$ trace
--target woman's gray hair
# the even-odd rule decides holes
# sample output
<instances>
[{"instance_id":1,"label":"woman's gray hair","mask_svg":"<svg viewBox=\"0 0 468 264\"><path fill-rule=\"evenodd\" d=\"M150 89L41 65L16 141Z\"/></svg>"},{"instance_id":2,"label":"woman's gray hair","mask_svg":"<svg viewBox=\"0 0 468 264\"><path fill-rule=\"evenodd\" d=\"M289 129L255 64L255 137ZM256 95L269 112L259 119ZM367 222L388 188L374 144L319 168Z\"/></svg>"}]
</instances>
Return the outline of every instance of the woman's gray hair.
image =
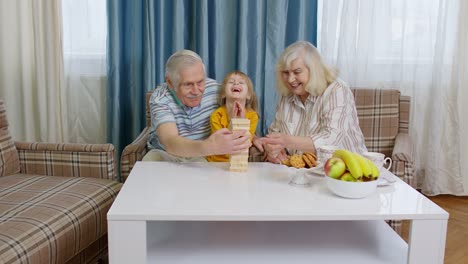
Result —
<instances>
[{"instance_id":1,"label":"woman's gray hair","mask_svg":"<svg viewBox=\"0 0 468 264\"><path fill-rule=\"evenodd\" d=\"M196 53L190 50L179 50L169 57L166 63L166 69L165 76L170 79L174 87L178 87L180 78L180 70L187 66L193 65L197 63L201 63L206 76L205 66L200 56Z\"/></svg>"},{"instance_id":2,"label":"woman's gray hair","mask_svg":"<svg viewBox=\"0 0 468 264\"><path fill-rule=\"evenodd\" d=\"M276 68L277 88L281 95L288 95L290 92L287 86L283 81L282 72L290 67L292 61L298 58L302 58L304 63L309 71L309 80L307 84L305 84L305 90L314 96L321 95L328 86L331 83L337 79L337 72L325 64L324 63L318 51L314 45L306 41L298 41L287 47L283 52L277 62Z\"/></svg>"}]
</instances>

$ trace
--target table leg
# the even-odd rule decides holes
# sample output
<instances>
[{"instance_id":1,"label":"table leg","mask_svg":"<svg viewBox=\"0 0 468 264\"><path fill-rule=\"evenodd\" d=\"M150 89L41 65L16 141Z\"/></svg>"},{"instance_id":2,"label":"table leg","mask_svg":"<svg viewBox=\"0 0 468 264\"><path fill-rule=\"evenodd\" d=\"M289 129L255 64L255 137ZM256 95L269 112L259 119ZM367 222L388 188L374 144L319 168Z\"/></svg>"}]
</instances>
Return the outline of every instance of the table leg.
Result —
<instances>
[{"instance_id":1,"label":"table leg","mask_svg":"<svg viewBox=\"0 0 468 264\"><path fill-rule=\"evenodd\" d=\"M146 221L108 221L108 237L109 259L109 264L116 264L123 263L121 264L136 263L147 263L147 248Z\"/></svg>"},{"instance_id":2,"label":"table leg","mask_svg":"<svg viewBox=\"0 0 468 264\"><path fill-rule=\"evenodd\" d=\"M440 264L444 262L444 256L446 239L447 225L447 220L412 220L410 227L409 240L408 263L413 264L426 263L424 264L435 263Z\"/></svg>"}]
</instances>

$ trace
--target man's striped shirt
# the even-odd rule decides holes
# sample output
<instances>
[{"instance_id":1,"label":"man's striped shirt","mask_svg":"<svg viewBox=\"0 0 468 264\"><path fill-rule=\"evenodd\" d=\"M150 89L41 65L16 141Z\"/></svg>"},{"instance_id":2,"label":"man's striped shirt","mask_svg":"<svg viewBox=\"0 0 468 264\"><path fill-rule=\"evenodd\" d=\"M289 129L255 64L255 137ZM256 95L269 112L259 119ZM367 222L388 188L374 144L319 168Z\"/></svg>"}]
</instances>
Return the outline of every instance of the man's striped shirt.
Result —
<instances>
[{"instance_id":1,"label":"man's striped shirt","mask_svg":"<svg viewBox=\"0 0 468 264\"><path fill-rule=\"evenodd\" d=\"M156 129L162 124L167 123L176 123L179 135L192 140L199 140L206 139L210 134L210 114L219 106L217 102L220 86L214 80L206 78L206 88L204 92L203 97L199 105L193 108L178 104L173 96L170 92L166 82L156 88L150 99L151 123L151 129L148 140L148 147L151 149L160 149L165 150L156 133Z\"/></svg>"}]
</instances>

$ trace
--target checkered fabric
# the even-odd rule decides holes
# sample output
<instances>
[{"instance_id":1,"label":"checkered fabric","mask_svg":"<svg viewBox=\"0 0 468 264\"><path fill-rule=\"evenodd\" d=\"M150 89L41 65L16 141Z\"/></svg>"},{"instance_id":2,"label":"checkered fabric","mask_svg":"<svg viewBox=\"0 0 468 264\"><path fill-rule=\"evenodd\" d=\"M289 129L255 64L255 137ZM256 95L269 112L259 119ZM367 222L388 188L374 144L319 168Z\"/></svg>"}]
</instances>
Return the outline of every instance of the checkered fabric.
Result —
<instances>
[{"instance_id":1,"label":"checkered fabric","mask_svg":"<svg viewBox=\"0 0 468 264\"><path fill-rule=\"evenodd\" d=\"M108 263L108 245L107 234L106 234L78 254L71 259L66 262L68 264L79 264L83 263L96 264L101 264Z\"/></svg>"},{"instance_id":2,"label":"checkered fabric","mask_svg":"<svg viewBox=\"0 0 468 264\"><path fill-rule=\"evenodd\" d=\"M399 123L399 106L400 92L396 90L359 89L353 89L360 126L365 138L365 144L369 151L381 152L387 156L391 156L397 133L398 135Z\"/></svg>"},{"instance_id":3,"label":"checkered fabric","mask_svg":"<svg viewBox=\"0 0 468 264\"><path fill-rule=\"evenodd\" d=\"M121 184L115 181L92 178L76 177L55 177L36 175L17 174L8 176L0 177L0 263L64 263L71 259L106 234L107 230L106 214L120 189Z\"/></svg>"},{"instance_id":4,"label":"checkered fabric","mask_svg":"<svg viewBox=\"0 0 468 264\"><path fill-rule=\"evenodd\" d=\"M114 146L110 144L80 144L58 143L38 143L16 142L16 147L18 151L21 164L21 173L28 174L34 174L56 176L81 177L88 177L115 180Z\"/></svg>"},{"instance_id":5,"label":"checkered fabric","mask_svg":"<svg viewBox=\"0 0 468 264\"><path fill-rule=\"evenodd\" d=\"M146 92L145 97L146 106L145 108L146 122L146 126L136 139L130 144L126 146L121 155L120 164L120 175L123 183L126 180L131 170L134 166L137 161L141 161L142 159L148 151L147 142L149 134L151 127L151 115L150 110L149 101L154 90Z\"/></svg>"},{"instance_id":6,"label":"checkered fabric","mask_svg":"<svg viewBox=\"0 0 468 264\"><path fill-rule=\"evenodd\" d=\"M11 175L19 172L20 170L18 154L11 136L8 129L8 123L5 106L3 100L0 100L0 176Z\"/></svg>"},{"instance_id":7,"label":"checkered fabric","mask_svg":"<svg viewBox=\"0 0 468 264\"><path fill-rule=\"evenodd\" d=\"M8 124L3 101L0 100L0 177L0 227L0 263L95 263L107 256L107 226L106 215L122 184L115 181L114 147L110 144L61 144L13 142L8 131Z\"/></svg>"},{"instance_id":8,"label":"checkered fabric","mask_svg":"<svg viewBox=\"0 0 468 264\"><path fill-rule=\"evenodd\" d=\"M147 141L149 133L151 127L147 126L134 141L130 144L126 146L121 155L120 168L120 175L123 183L126 180L137 161L141 161L147 152L148 152Z\"/></svg>"},{"instance_id":9,"label":"checkered fabric","mask_svg":"<svg viewBox=\"0 0 468 264\"><path fill-rule=\"evenodd\" d=\"M356 106L361 129L364 135L367 147L369 151L381 152L392 158L392 172L410 185L416 188L416 180L414 176L413 170L414 164L413 151L408 133L409 122L410 100L410 96L401 96L399 90L364 89L354 88L353 92L355 96Z\"/></svg>"}]
</instances>

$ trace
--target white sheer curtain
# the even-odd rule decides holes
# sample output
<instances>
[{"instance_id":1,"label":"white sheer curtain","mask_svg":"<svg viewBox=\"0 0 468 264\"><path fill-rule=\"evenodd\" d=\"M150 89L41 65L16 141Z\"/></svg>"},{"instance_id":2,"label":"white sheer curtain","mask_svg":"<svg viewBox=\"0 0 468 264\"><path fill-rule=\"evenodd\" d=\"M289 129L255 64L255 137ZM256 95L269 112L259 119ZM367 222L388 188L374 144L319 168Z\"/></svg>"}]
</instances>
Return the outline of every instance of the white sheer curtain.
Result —
<instances>
[{"instance_id":1,"label":"white sheer curtain","mask_svg":"<svg viewBox=\"0 0 468 264\"><path fill-rule=\"evenodd\" d=\"M416 174L421 188L427 195L446 194L466 195L468 190L467 157L464 150L468 147L467 138L462 136L467 130L466 106L468 102L467 90L468 82L467 52L468 46L465 26L468 22L467 1L435 0L360 0L329 0L319 1L318 46L327 62L339 69L342 78L352 86L360 87L395 88L412 97L410 128L410 135L414 143L416 159Z\"/></svg>"},{"instance_id":2,"label":"white sheer curtain","mask_svg":"<svg viewBox=\"0 0 468 264\"><path fill-rule=\"evenodd\" d=\"M70 142L89 143L106 143L106 106L105 102L106 94L106 43L107 31L106 8L106 0L62 0L64 47L64 63L67 97L70 99L67 104L69 138Z\"/></svg>"},{"instance_id":3,"label":"white sheer curtain","mask_svg":"<svg viewBox=\"0 0 468 264\"><path fill-rule=\"evenodd\" d=\"M65 124L67 115L65 106L65 100L63 88L63 66L61 34L61 0L20 0L16 1L0 0L0 97L5 100L12 135L15 140L20 140L50 142L60 142L66 139L67 129Z\"/></svg>"}]
</instances>

